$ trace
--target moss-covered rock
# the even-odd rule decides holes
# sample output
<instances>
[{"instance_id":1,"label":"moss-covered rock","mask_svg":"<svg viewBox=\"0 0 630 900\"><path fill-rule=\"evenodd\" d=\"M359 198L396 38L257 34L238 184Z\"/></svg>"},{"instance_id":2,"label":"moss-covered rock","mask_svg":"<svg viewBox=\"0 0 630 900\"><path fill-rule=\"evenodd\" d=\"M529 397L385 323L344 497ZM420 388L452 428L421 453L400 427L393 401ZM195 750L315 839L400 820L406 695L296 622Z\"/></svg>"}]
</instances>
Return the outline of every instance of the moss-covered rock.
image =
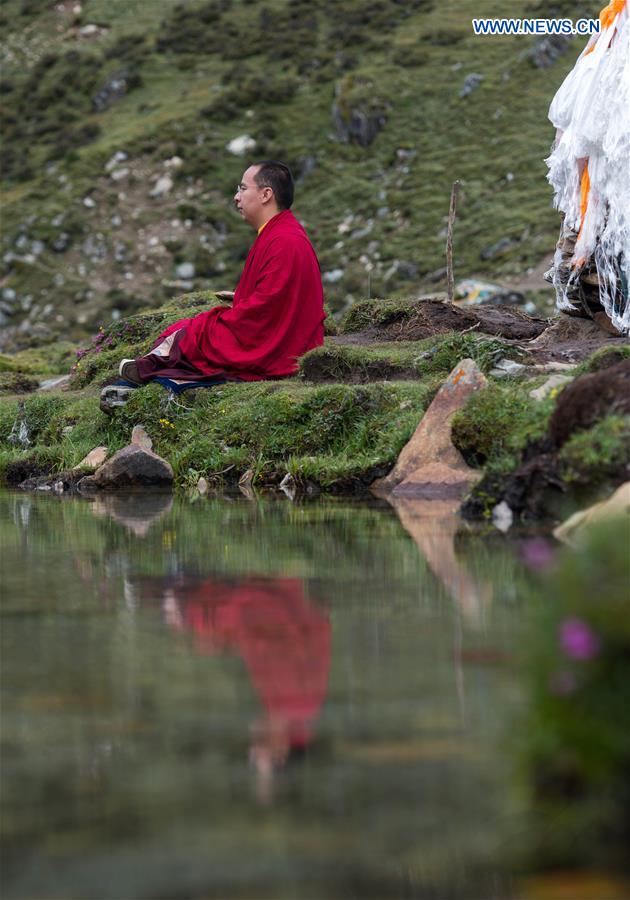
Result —
<instances>
[{"instance_id":1,"label":"moss-covered rock","mask_svg":"<svg viewBox=\"0 0 630 900\"><path fill-rule=\"evenodd\" d=\"M39 387L39 379L27 373L18 371L10 371L8 372L0 372L0 394L23 394L32 392Z\"/></svg>"},{"instance_id":2,"label":"moss-covered rock","mask_svg":"<svg viewBox=\"0 0 630 900\"><path fill-rule=\"evenodd\" d=\"M506 352L519 355L500 341L471 334L447 334L421 341L363 344L346 343L343 337L326 341L325 345L306 354L300 362L300 371L304 378L316 382L337 382L364 383L380 380L418 379L447 374L463 358L473 358L486 374Z\"/></svg>"},{"instance_id":3,"label":"moss-covered rock","mask_svg":"<svg viewBox=\"0 0 630 900\"><path fill-rule=\"evenodd\" d=\"M477 467L489 464L495 470L509 470L518 462L525 447L529 444L542 438L546 432L549 419L554 407L554 398L550 396L542 402L538 402L529 397L527 389L521 384L493 382L483 391L473 395L465 408L454 416L452 424L452 440L469 464Z\"/></svg>"}]
</instances>

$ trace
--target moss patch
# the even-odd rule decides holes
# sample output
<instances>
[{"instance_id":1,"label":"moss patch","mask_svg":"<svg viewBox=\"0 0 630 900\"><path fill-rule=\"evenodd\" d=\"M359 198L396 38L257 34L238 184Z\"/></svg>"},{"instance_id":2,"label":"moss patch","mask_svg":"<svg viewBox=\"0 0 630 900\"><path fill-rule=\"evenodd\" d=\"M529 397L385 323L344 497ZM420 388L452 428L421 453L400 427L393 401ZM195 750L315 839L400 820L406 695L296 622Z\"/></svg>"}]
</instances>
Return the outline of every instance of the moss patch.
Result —
<instances>
[{"instance_id":1,"label":"moss patch","mask_svg":"<svg viewBox=\"0 0 630 900\"><path fill-rule=\"evenodd\" d=\"M452 422L453 443L462 453L469 464L477 467L488 465L495 471L506 471L514 467L525 447L544 436L554 404L552 397L538 403L527 395L531 385L498 383L492 383L487 388L472 395L465 408L455 415Z\"/></svg>"},{"instance_id":2,"label":"moss patch","mask_svg":"<svg viewBox=\"0 0 630 900\"><path fill-rule=\"evenodd\" d=\"M0 394L20 394L32 392L39 387L39 379L23 372L15 371L11 372L0 372Z\"/></svg>"},{"instance_id":3,"label":"moss patch","mask_svg":"<svg viewBox=\"0 0 630 900\"><path fill-rule=\"evenodd\" d=\"M499 341L470 334L444 334L418 342L401 342L361 346L349 345L332 340L305 355L300 362L300 371L304 378L316 382L336 382L365 383L377 380L419 379L425 377L447 375L462 358L473 358L485 373L507 352L515 355L512 349Z\"/></svg>"},{"instance_id":4,"label":"moss patch","mask_svg":"<svg viewBox=\"0 0 630 900\"><path fill-rule=\"evenodd\" d=\"M583 483L599 483L618 474L622 475L630 455L630 416L612 416L605 418L588 430L573 435L564 445L558 455L564 477L568 482L575 481Z\"/></svg>"}]
</instances>

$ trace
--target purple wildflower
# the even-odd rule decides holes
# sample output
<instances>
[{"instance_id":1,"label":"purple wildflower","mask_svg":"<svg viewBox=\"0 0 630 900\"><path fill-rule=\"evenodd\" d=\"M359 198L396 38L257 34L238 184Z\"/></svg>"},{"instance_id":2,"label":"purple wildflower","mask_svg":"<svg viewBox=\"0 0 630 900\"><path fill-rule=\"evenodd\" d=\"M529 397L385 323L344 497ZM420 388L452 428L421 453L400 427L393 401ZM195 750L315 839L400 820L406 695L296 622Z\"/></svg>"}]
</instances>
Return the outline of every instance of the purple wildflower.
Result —
<instances>
[{"instance_id":1,"label":"purple wildflower","mask_svg":"<svg viewBox=\"0 0 630 900\"><path fill-rule=\"evenodd\" d=\"M559 640L561 648L565 655L571 659L579 661L587 661L595 657L599 652L601 644L600 638L590 627L587 623L575 617L571 617L563 621L559 630Z\"/></svg>"}]
</instances>

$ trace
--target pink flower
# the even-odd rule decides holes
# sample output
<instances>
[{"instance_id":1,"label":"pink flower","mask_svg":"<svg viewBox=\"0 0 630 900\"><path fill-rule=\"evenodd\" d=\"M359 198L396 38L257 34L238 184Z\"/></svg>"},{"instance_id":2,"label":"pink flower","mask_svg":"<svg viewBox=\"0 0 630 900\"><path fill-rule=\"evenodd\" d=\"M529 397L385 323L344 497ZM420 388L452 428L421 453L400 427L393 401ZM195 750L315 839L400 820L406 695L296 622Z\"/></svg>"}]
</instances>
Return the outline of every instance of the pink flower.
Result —
<instances>
[{"instance_id":1,"label":"pink flower","mask_svg":"<svg viewBox=\"0 0 630 900\"><path fill-rule=\"evenodd\" d=\"M559 630L559 640L560 646L565 655L571 659L579 661L587 661L595 657L599 652L601 644L600 638L590 627L587 623L575 617L571 617L563 621Z\"/></svg>"}]
</instances>

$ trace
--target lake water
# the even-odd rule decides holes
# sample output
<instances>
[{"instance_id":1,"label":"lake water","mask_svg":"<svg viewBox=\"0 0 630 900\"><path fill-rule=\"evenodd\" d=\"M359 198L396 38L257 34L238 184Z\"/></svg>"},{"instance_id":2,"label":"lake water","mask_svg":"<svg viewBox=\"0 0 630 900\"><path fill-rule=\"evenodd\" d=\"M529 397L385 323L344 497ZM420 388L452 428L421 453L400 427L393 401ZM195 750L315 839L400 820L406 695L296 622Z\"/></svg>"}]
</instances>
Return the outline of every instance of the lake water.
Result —
<instances>
[{"instance_id":1,"label":"lake water","mask_svg":"<svg viewBox=\"0 0 630 900\"><path fill-rule=\"evenodd\" d=\"M517 654L527 619L522 538L473 531L447 514L374 502L202 499L197 502L163 495L99 498L91 501L7 492L0 495L0 534L2 541L2 734L4 899L18 898L437 898L507 898L519 896L514 852L526 842L528 821L516 782L511 732L523 702Z\"/></svg>"}]
</instances>

